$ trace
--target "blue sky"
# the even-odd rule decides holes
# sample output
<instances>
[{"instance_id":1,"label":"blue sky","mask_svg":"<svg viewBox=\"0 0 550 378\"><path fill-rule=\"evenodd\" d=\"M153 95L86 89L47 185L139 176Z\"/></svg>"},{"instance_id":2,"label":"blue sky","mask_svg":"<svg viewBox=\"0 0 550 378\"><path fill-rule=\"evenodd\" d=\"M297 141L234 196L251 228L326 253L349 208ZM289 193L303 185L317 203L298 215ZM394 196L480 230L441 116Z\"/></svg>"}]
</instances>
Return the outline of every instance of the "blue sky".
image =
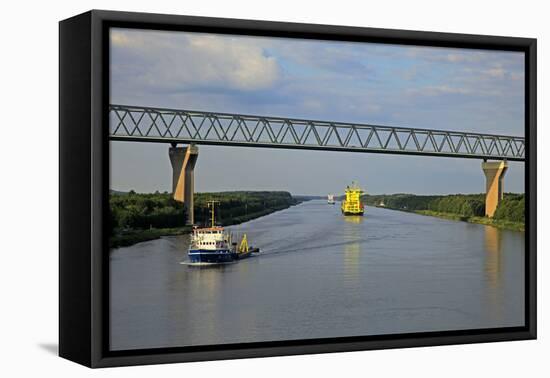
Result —
<instances>
[{"instance_id":1,"label":"blue sky","mask_svg":"<svg viewBox=\"0 0 550 378\"><path fill-rule=\"evenodd\" d=\"M111 103L278 116L490 133L524 136L524 53L510 52L254 37L193 33L112 29L111 34ZM196 191L241 190L288 190L296 194L340 193L349 181L356 180L371 193L407 192L421 194L483 192L484 177L478 160L369 154L201 146L196 172ZM112 188L123 190L134 189L139 191L170 190L171 172L166 145L113 142L111 146ZM505 181L505 191L523 192L523 163L511 163Z\"/></svg>"}]
</instances>

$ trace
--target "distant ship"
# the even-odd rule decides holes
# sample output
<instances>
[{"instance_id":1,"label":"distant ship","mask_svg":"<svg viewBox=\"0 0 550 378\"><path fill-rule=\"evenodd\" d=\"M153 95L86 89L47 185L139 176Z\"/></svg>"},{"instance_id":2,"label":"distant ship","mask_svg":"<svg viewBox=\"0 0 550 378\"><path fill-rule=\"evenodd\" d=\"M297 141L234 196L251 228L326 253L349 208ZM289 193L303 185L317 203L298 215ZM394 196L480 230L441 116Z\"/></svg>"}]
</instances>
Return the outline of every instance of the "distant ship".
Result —
<instances>
[{"instance_id":1,"label":"distant ship","mask_svg":"<svg viewBox=\"0 0 550 378\"><path fill-rule=\"evenodd\" d=\"M332 194L328 194L327 199L327 203L333 205L335 204L334 195Z\"/></svg>"},{"instance_id":2,"label":"distant ship","mask_svg":"<svg viewBox=\"0 0 550 378\"><path fill-rule=\"evenodd\" d=\"M223 227L215 225L215 206L218 201L209 201L207 206L211 207L211 226L202 228L194 227L188 254L190 262L196 264L215 264L228 263L251 256L252 253L259 252L258 248L249 247L246 234L243 235L241 242L238 247L236 242L232 242L232 234L225 231Z\"/></svg>"},{"instance_id":3,"label":"distant ship","mask_svg":"<svg viewBox=\"0 0 550 378\"><path fill-rule=\"evenodd\" d=\"M352 184L346 187L345 194L345 198L342 202L341 209L343 216L364 216L364 206L360 198L361 194L365 194L354 181Z\"/></svg>"}]
</instances>

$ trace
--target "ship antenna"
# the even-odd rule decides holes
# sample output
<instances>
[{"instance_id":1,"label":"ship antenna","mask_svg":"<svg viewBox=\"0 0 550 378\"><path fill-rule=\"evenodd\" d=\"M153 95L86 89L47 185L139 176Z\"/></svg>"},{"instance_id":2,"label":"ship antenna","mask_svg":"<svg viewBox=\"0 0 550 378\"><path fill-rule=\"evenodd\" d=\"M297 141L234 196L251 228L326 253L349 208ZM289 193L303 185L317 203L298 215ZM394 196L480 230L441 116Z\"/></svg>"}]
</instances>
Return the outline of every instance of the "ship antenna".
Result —
<instances>
[{"instance_id":1,"label":"ship antenna","mask_svg":"<svg viewBox=\"0 0 550 378\"><path fill-rule=\"evenodd\" d=\"M220 201L212 200L207 202L209 208L211 208L211 226L212 228L215 227L215 205L220 203Z\"/></svg>"}]
</instances>

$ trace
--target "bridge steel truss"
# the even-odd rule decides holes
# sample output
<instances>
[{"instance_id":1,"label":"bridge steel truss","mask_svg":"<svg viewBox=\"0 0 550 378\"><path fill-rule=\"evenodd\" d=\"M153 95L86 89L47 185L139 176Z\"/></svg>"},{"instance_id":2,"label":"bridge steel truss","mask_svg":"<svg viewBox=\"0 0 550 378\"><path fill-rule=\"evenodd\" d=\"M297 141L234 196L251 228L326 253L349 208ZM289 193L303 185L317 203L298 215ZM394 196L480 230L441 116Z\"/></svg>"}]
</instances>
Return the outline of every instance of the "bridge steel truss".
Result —
<instances>
[{"instance_id":1,"label":"bridge steel truss","mask_svg":"<svg viewBox=\"0 0 550 378\"><path fill-rule=\"evenodd\" d=\"M261 147L400 154L519 161L525 161L525 138L523 137L440 130L384 126L364 124L249 115L120 105L109 105L109 140L118 141L154 142Z\"/></svg>"}]
</instances>

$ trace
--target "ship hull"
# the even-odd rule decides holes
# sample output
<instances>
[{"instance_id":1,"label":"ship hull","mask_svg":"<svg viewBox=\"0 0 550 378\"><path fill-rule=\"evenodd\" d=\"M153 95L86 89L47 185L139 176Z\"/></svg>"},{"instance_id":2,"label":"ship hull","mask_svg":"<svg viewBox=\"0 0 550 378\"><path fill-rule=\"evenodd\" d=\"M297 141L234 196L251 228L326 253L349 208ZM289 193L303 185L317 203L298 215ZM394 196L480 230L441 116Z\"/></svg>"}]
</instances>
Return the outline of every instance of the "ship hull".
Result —
<instances>
[{"instance_id":1,"label":"ship hull","mask_svg":"<svg viewBox=\"0 0 550 378\"><path fill-rule=\"evenodd\" d=\"M210 250L194 249L188 251L188 255L190 263L208 263L215 264L228 263L234 261L235 257L233 252L227 249L219 250Z\"/></svg>"},{"instance_id":2,"label":"ship hull","mask_svg":"<svg viewBox=\"0 0 550 378\"><path fill-rule=\"evenodd\" d=\"M346 212L344 211L342 212L344 216L363 216L364 214L364 212Z\"/></svg>"}]
</instances>

